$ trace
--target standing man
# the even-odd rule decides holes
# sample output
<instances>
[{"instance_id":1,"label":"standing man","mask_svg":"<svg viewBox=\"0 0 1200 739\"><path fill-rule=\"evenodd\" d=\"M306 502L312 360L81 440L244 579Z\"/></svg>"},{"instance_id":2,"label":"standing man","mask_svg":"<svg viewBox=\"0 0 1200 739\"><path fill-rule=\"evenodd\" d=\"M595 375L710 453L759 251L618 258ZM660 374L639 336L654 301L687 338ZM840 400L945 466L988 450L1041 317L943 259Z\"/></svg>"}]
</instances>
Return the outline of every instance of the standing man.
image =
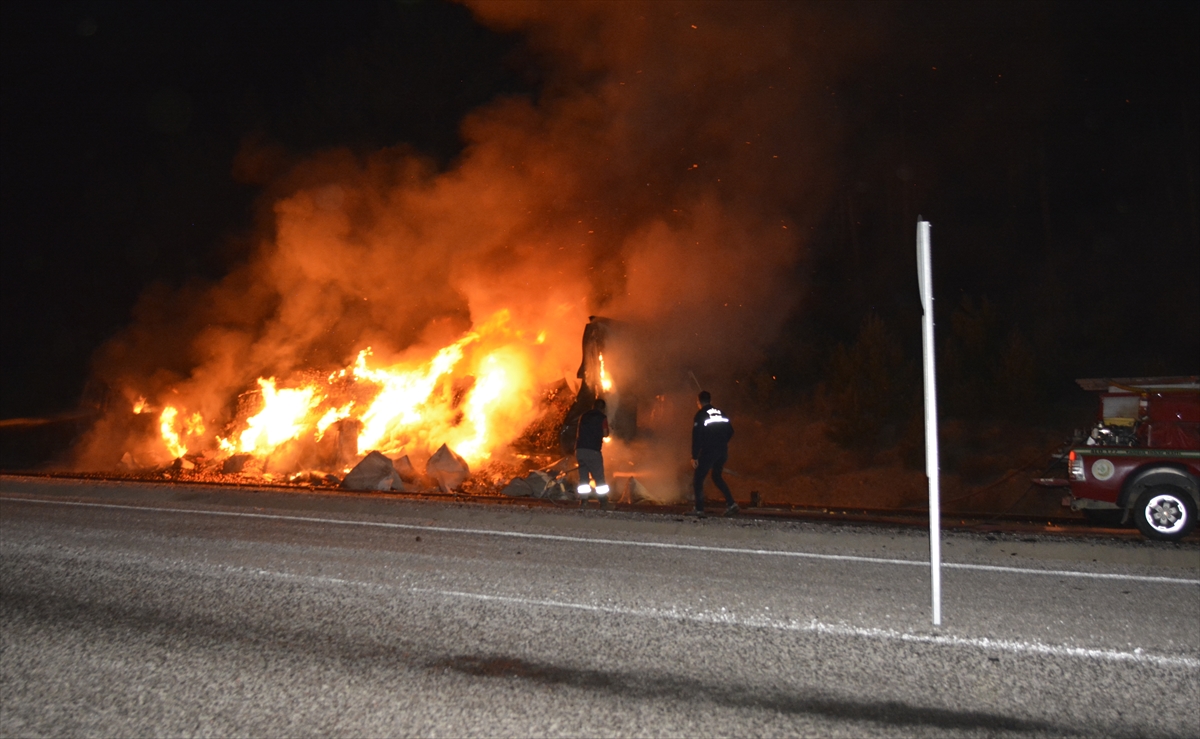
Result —
<instances>
[{"instance_id":1,"label":"standing man","mask_svg":"<svg viewBox=\"0 0 1200 739\"><path fill-rule=\"evenodd\" d=\"M712 406L710 393L702 390L698 396L699 409L694 418L692 433L692 463L695 470L694 481L695 510L687 515L704 517L704 482L710 471L714 483L723 494L727 505L724 515L728 517L735 516L740 510L722 476L723 468L728 456L727 444L733 435L732 422L720 410Z\"/></svg>"},{"instance_id":2,"label":"standing man","mask_svg":"<svg viewBox=\"0 0 1200 739\"><path fill-rule=\"evenodd\" d=\"M589 480L589 474L595 485L595 492L599 499L601 508L607 510L609 487L605 480L602 446L604 439L611 434L605 413L606 405L604 399L596 399L592 409L583 414L579 421L576 449L579 477L578 494L580 498L580 508L584 508L592 490Z\"/></svg>"}]
</instances>

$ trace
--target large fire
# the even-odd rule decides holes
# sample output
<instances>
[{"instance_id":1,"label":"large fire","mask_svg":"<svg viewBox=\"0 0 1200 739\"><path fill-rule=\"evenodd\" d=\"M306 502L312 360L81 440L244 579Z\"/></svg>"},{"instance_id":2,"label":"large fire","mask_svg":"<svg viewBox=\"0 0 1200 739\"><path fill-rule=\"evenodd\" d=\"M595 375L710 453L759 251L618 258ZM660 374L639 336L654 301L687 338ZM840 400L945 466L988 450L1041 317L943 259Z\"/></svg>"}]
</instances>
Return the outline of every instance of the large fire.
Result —
<instances>
[{"instance_id":1,"label":"large fire","mask_svg":"<svg viewBox=\"0 0 1200 739\"><path fill-rule=\"evenodd\" d=\"M552 83L536 95L500 95L471 112L460 124L461 152L444 164L404 142L368 153L346 147L284 156L276 144L249 136L234 160L234 174L264 193L254 231L237 237L228 273L212 284L191 283L177 291L150 290L136 309L136 321L97 354L95 384L112 402L74 451L77 469L159 470L166 465L199 473L340 477L372 451L418 469L445 445L475 468L530 467L530 451L569 451L581 416L603 397L616 439L606 450L613 457L661 447L664 466L677 452L671 431L636 437L638 400L659 399L647 422L666 424L663 395L684 392L688 369L713 380L753 367L799 297L795 275L809 225L824 217L823 203L837 141L821 127L828 93L812 66L778 50L810 49L820 68L832 68L839 41L813 47L826 25L791 5L699 4L681 11L672 4L646 3L633 13L622 4L482 3L472 8L483 23L529 36L533 58L545 58ZM636 339L603 342L609 322L638 327Z\"/></svg>"},{"instance_id":2,"label":"large fire","mask_svg":"<svg viewBox=\"0 0 1200 739\"><path fill-rule=\"evenodd\" d=\"M483 463L520 434L533 418L539 386L533 367L546 340L545 330L532 334L511 328L509 311L501 310L480 326L423 360L376 365L371 347L361 350L352 364L323 376L289 379L257 378L258 391L245 405L257 409L227 425L225 435L205 434L211 424L200 413L176 404L164 404L158 419L162 447L171 458L197 457L220 458L242 453L267 460L289 444L317 448L336 423L345 435L347 429L356 430L356 451L376 450L390 457L413 453L425 455L445 443L472 465ZM133 407L140 414L148 405L141 397ZM300 459L309 466L317 466L312 459Z\"/></svg>"}]
</instances>

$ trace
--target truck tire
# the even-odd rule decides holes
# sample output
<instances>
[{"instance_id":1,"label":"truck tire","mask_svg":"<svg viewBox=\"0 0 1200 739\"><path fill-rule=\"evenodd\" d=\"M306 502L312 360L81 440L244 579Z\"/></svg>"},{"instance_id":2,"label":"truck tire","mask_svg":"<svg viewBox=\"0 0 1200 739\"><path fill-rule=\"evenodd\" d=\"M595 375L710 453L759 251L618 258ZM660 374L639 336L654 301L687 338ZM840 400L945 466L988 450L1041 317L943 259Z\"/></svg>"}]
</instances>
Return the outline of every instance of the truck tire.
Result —
<instances>
[{"instance_id":1,"label":"truck tire","mask_svg":"<svg viewBox=\"0 0 1200 739\"><path fill-rule=\"evenodd\" d=\"M1172 541L1180 539L1188 534L1195 527L1197 512L1195 503L1189 493L1182 489L1171 486L1154 486L1144 491L1138 499L1133 510L1133 517L1138 528L1144 536L1150 539Z\"/></svg>"}]
</instances>

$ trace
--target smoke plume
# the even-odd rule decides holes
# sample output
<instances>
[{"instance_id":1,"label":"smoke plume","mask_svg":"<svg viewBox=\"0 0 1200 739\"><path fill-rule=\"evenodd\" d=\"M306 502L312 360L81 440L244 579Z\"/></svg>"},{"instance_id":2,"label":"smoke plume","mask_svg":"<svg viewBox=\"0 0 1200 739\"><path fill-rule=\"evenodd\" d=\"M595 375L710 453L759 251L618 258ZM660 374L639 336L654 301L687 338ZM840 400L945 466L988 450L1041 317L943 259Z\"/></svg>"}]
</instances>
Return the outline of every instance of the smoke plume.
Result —
<instances>
[{"instance_id":1,"label":"smoke plume","mask_svg":"<svg viewBox=\"0 0 1200 739\"><path fill-rule=\"evenodd\" d=\"M239 395L254 388L258 377L289 378L346 367L368 345L379 361L422 361L505 310L508 333L546 337L529 359L534 381L544 383L575 374L581 330L591 313L639 324L652 351L652 371L718 377L754 364L800 294L796 268L832 177L837 125L824 86L861 31L825 17L823 9L788 3L469 3L479 20L497 29L523 33L547 71L540 97L497 99L460 122L465 147L458 161L441 170L402 144L364 157L334 149L294 165L272 185L271 217L250 258L218 284L146 295L130 328L103 350L96 363L99 378L124 392L130 402L177 403L215 429L232 421ZM80 449L79 467L110 468L145 429L113 417L103 421Z\"/></svg>"}]
</instances>

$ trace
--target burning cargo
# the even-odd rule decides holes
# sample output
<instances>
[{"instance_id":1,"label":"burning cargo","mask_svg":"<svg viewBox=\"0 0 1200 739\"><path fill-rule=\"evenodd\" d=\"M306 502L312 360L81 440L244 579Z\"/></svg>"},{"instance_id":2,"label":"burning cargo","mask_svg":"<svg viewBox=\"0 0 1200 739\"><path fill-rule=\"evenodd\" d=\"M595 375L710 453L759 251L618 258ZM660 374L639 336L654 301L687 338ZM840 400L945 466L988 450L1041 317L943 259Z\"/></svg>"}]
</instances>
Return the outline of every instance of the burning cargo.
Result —
<instances>
[{"instance_id":1,"label":"burning cargo","mask_svg":"<svg viewBox=\"0 0 1200 739\"><path fill-rule=\"evenodd\" d=\"M503 310L482 326L439 349L425 360L375 365L371 348L362 349L351 365L327 372L307 370L287 379L263 377L211 416L186 404L175 387L164 392L173 402L160 405L139 396L125 411L126 445L121 464L124 471L166 476L319 485L362 491L456 491L468 487L535 497L556 497L572 467L564 456L573 452L578 417L599 397L609 401L616 438L628 443L637 436L636 354L630 325L593 315L583 330L582 357L573 383L564 377L538 385L533 363L548 351L546 333L515 330ZM420 473L411 461L414 456L425 463Z\"/></svg>"}]
</instances>

